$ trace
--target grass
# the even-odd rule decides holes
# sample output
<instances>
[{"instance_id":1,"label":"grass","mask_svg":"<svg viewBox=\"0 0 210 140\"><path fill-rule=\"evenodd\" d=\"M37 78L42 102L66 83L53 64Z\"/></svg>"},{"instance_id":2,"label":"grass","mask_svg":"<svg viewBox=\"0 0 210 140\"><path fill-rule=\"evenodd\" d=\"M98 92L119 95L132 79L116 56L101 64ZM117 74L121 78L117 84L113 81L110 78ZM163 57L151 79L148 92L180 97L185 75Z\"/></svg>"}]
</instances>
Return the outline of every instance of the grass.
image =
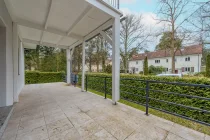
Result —
<instances>
[{"instance_id":1,"label":"grass","mask_svg":"<svg viewBox=\"0 0 210 140\"><path fill-rule=\"evenodd\" d=\"M153 109L149 109L149 114L151 114L165 119L181 125L192 129L203 133L209 135L210 135L210 127L208 126L207 126L194 122L178 117L159 111ZM121 99L119 102L129 106L145 112L145 107L141 105L124 100ZM88 89L88 91L93 93L104 97L104 93L100 92L90 89ZM107 98L111 99L111 95L107 95Z\"/></svg>"}]
</instances>

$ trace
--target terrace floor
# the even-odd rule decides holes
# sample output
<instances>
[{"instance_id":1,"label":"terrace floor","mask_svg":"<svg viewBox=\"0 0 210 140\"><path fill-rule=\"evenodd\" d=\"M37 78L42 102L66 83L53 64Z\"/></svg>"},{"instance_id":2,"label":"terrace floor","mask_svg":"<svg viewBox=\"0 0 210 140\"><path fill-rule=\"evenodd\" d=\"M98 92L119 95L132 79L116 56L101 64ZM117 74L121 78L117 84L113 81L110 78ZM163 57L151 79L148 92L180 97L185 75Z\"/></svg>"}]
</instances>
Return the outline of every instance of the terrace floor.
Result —
<instances>
[{"instance_id":1,"label":"terrace floor","mask_svg":"<svg viewBox=\"0 0 210 140\"><path fill-rule=\"evenodd\" d=\"M210 137L201 133L179 125L152 115L145 116L143 112L122 104L112 105L111 100L106 100L101 97L91 93L83 92L78 88L66 86L64 83L55 83L49 84L26 85L20 96L20 103L15 104L13 113L9 121L6 129L2 136L2 140L84 140L128 140L210 140Z\"/></svg>"}]
</instances>

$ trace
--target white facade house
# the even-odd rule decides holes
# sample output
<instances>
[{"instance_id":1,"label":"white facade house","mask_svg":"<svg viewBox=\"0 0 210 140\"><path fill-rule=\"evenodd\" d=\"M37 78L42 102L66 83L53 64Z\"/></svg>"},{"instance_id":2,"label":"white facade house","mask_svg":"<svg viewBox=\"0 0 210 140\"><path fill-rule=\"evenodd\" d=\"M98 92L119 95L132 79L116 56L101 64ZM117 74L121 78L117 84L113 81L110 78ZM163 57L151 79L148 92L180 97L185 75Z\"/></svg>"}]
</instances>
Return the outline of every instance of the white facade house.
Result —
<instances>
[{"instance_id":1,"label":"white facade house","mask_svg":"<svg viewBox=\"0 0 210 140\"><path fill-rule=\"evenodd\" d=\"M185 74L192 73L201 72L201 68L202 50L202 45L195 45L191 46L185 47L179 51L176 52L175 63L175 72L181 74ZM157 66L161 66L165 68L165 72L162 73L171 73L172 62L172 58L170 56L170 51L166 50L159 50L159 51L144 53L136 55L133 55L132 59L129 62L129 69L131 72L138 73L143 72L143 66L144 60L147 55L148 59L148 66L152 66L150 65Z\"/></svg>"},{"instance_id":2,"label":"white facade house","mask_svg":"<svg viewBox=\"0 0 210 140\"><path fill-rule=\"evenodd\" d=\"M85 69L85 50L86 42L100 33L112 46L113 73L112 82L113 103L116 103L120 99L119 92L120 54L119 50L120 42L120 22L122 14L119 10L119 0L114 0L110 3L106 0L0 0L0 74L0 107L13 105L13 103L19 101L19 94L24 86L24 46L32 49L36 47L36 45L42 45L67 49L67 79L68 83L71 83L70 78L70 72L72 53L76 46L83 44L83 59L82 82L82 91L84 91ZM112 28L112 36L106 35L105 30Z\"/></svg>"}]
</instances>

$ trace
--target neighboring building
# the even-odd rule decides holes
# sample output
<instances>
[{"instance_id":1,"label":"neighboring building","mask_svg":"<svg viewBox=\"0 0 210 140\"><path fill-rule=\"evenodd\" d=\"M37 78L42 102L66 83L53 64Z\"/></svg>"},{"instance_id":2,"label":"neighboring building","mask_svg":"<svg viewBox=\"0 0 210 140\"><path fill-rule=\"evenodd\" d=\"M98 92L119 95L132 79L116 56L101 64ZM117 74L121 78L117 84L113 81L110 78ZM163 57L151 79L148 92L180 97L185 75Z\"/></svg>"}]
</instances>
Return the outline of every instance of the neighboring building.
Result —
<instances>
[{"instance_id":1,"label":"neighboring building","mask_svg":"<svg viewBox=\"0 0 210 140\"><path fill-rule=\"evenodd\" d=\"M97 72L97 66L94 62L94 64L92 64L91 68L91 72ZM108 65L112 65L112 59L110 58L108 58L105 62L106 67ZM89 72L89 65L88 62L85 66L85 71ZM102 64L100 62L99 67L99 72L103 72Z\"/></svg>"},{"instance_id":2,"label":"neighboring building","mask_svg":"<svg viewBox=\"0 0 210 140\"><path fill-rule=\"evenodd\" d=\"M184 49L179 50L176 52L175 63L175 72L184 74L200 72L201 70L202 49L202 45L192 45L194 46L189 46L182 48ZM143 63L146 56L148 57L148 66L152 66L150 65L157 66L161 66L165 68L165 72L163 73L171 73L172 69L170 68L172 67L170 54L170 50L159 50L157 51L151 52L134 55L133 56L131 60L129 62L129 71L136 73L142 72L143 70Z\"/></svg>"}]
</instances>

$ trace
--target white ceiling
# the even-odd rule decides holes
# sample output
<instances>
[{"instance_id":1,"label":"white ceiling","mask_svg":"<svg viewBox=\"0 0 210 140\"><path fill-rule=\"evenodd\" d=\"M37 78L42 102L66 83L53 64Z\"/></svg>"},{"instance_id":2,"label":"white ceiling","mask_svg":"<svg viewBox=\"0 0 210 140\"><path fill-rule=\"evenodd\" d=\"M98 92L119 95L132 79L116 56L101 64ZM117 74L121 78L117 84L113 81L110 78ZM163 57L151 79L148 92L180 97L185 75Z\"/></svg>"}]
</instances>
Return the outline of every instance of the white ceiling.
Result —
<instances>
[{"instance_id":1,"label":"white ceiling","mask_svg":"<svg viewBox=\"0 0 210 140\"><path fill-rule=\"evenodd\" d=\"M59 47L66 48L73 44L87 35L96 29L101 25L112 18L112 17L101 10L92 6L84 0L8 0L8 2L5 2L12 18L14 22L17 22L20 35L23 41L25 46L31 43L34 44L46 44L50 45L54 47Z\"/></svg>"}]
</instances>

